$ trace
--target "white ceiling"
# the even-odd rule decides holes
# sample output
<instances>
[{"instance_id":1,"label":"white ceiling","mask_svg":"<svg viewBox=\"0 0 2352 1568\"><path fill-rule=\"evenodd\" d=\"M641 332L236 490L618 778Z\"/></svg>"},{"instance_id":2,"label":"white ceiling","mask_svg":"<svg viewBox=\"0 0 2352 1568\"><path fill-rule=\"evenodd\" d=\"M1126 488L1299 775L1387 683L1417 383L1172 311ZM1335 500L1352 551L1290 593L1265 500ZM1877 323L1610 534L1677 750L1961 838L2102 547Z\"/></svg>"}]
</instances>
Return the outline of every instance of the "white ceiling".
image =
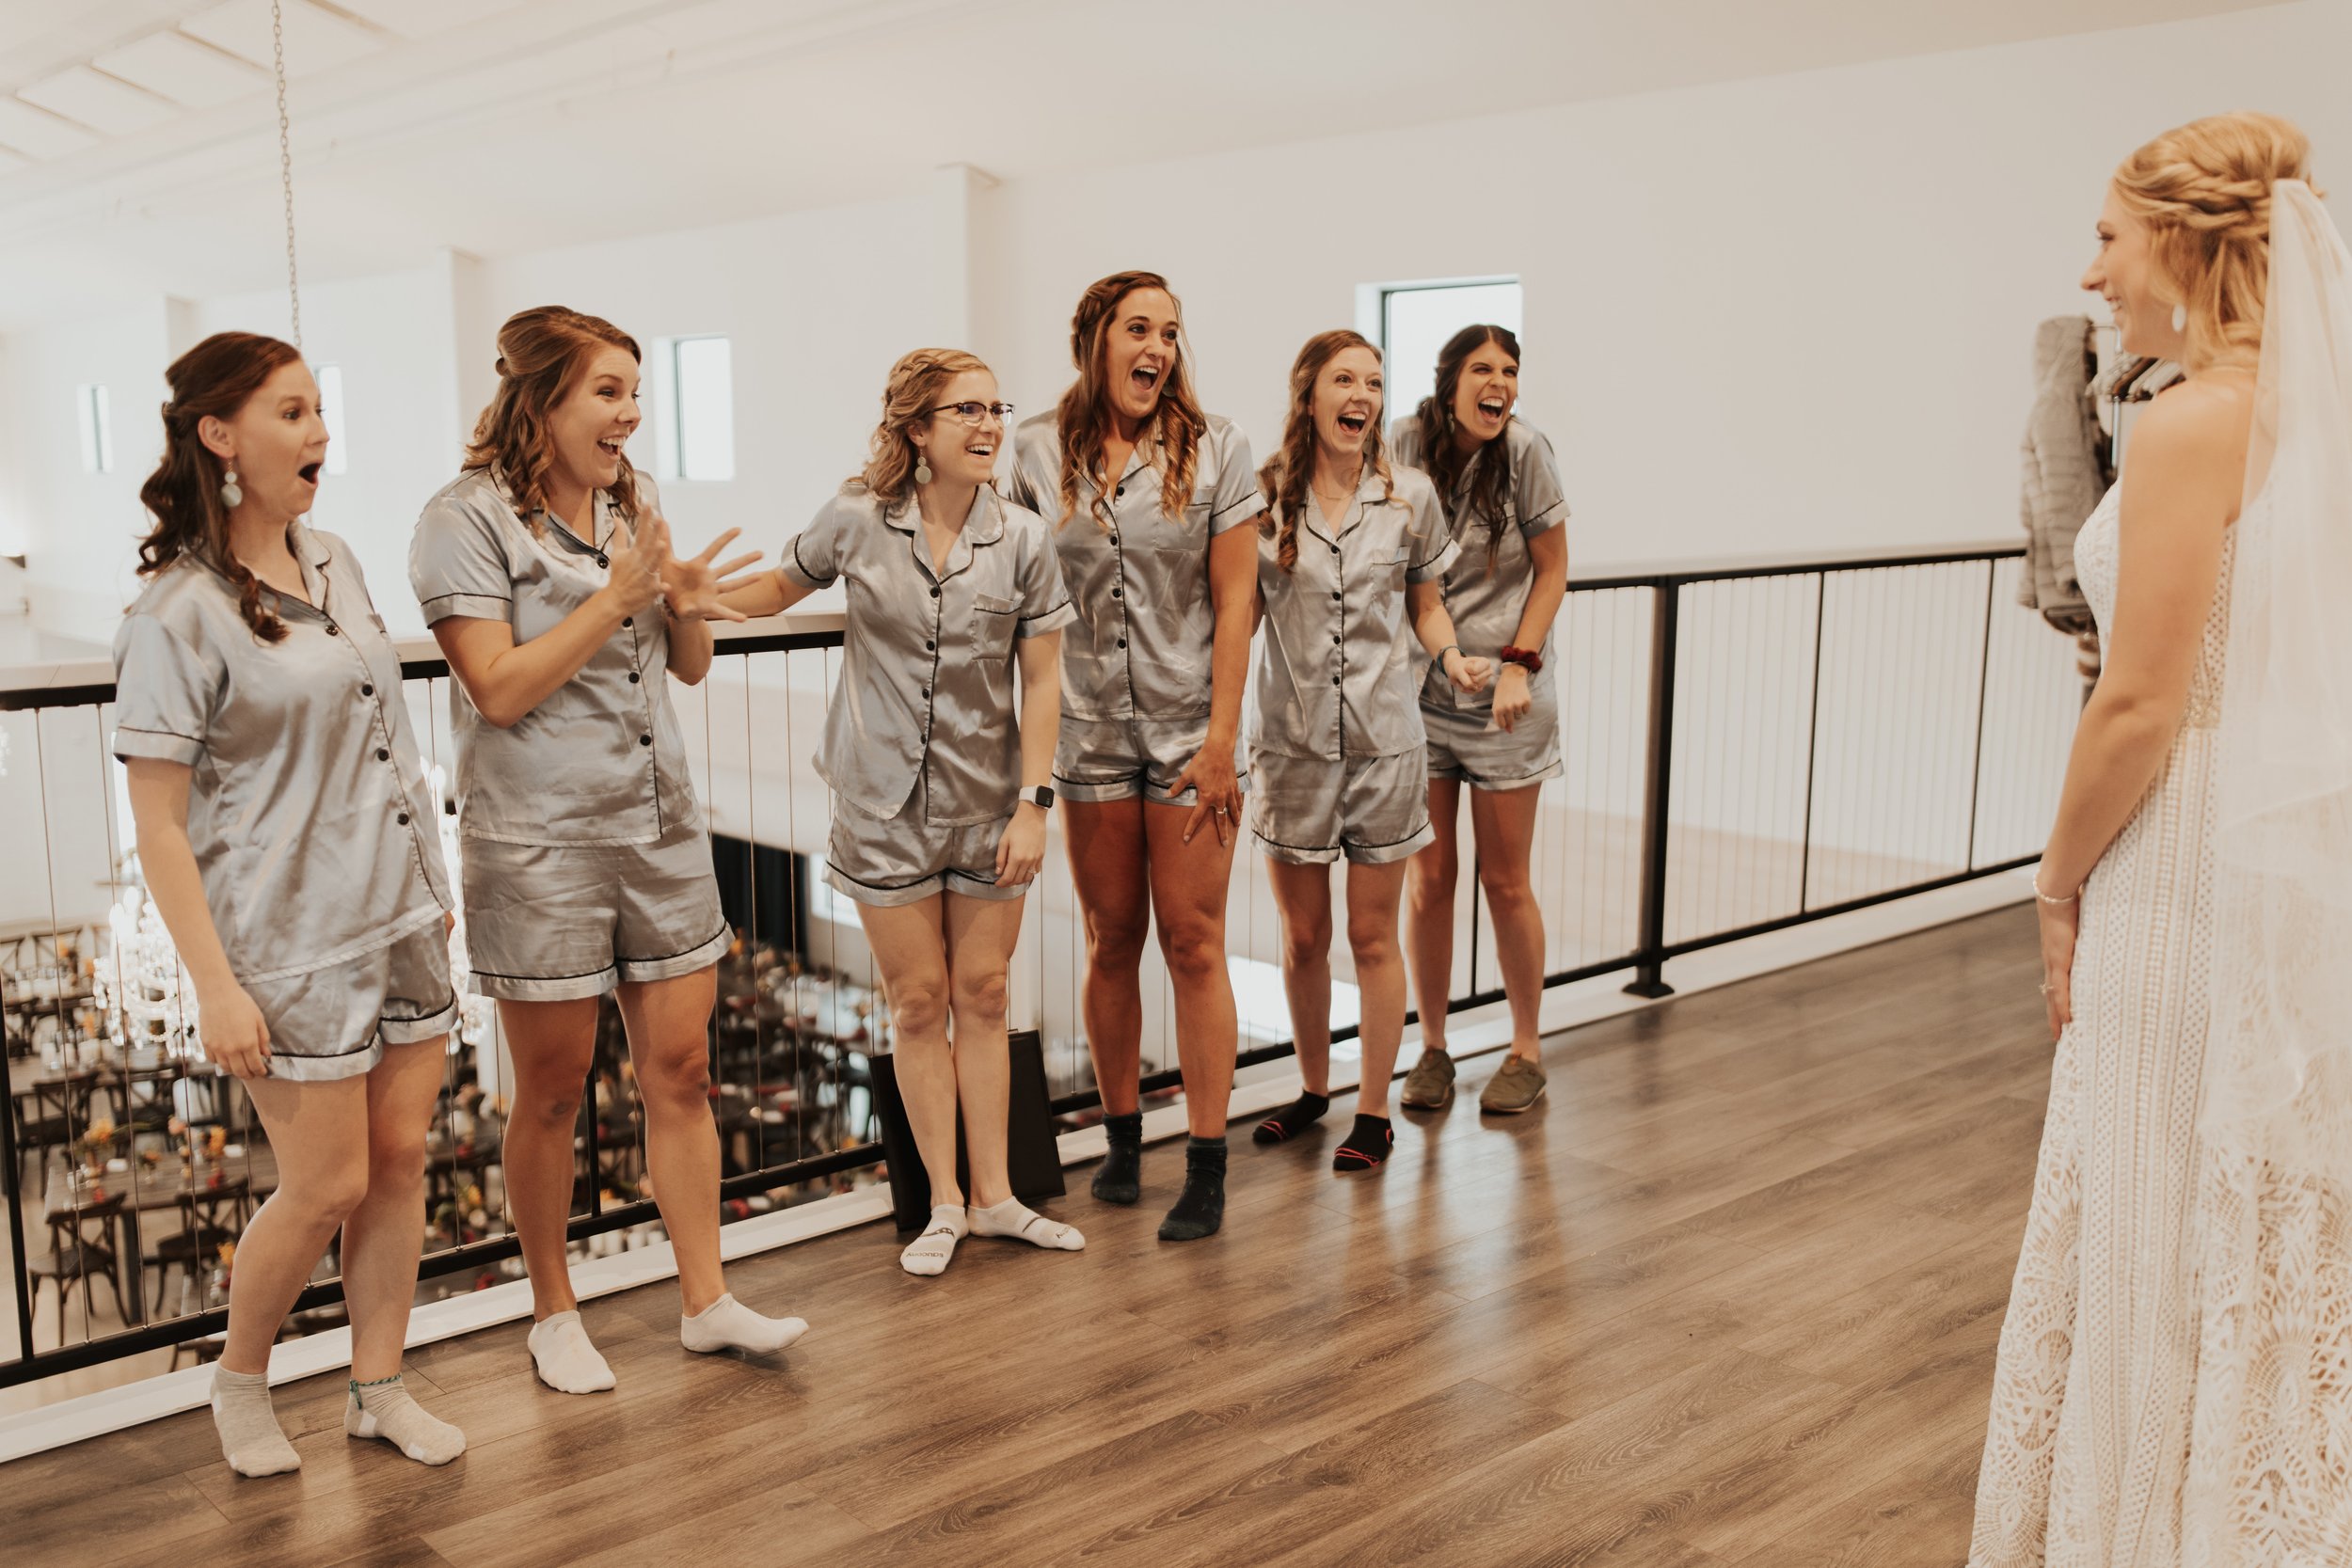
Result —
<instances>
[{"instance_id":1,"label":"white ceiling","mask_svg":"<svg viewBox=\"0 0 2352 1568\"><path fill-rule=\"evenodd\" d=\"M1452 7L1416 0L282 0L304 276L349 276L414 264L441 245L485 255L911 192L941 163L967 162L1002 177L1327 135L1365 120L1392 125L2259 8L2274 0L1492 0ZM269 0L0 0L0 326L112 309L157 293L200 295L269 285L282 265Z\"/></svg>"}]
</instances>

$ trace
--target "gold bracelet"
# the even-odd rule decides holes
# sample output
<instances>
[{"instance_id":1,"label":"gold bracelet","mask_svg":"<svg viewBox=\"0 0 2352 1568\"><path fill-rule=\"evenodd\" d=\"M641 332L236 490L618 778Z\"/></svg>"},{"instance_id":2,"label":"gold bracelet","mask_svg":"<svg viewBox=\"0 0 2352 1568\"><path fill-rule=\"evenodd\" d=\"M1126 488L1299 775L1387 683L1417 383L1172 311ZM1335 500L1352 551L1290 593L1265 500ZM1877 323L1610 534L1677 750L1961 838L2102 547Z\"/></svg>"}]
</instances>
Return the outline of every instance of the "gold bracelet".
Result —
<instances>
[{"instance_id":1,"label":"gold bracelet","mask_svg":"<svg viewBox=\"0 0 2352 1568\"><path fill-rule=\"evenodd\" d=\"M2080 897L2080 892L2064 897L2055 897L2043 893L2040 887L2037 874L2029 883L2038 901L2043 904L2053 906L2063 906L2077 903Z\"/></svg>"}]
</instances>

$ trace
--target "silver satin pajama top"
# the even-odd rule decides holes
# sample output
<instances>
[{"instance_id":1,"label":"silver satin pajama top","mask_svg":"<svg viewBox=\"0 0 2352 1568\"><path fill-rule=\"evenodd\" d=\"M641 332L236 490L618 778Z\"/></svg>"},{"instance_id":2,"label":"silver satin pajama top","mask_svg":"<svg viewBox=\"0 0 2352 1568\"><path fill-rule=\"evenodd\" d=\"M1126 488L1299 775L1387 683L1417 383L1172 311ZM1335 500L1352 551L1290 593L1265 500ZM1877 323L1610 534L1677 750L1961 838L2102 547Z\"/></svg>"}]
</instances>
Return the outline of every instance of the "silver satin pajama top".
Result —
<instances>
[{"instance_id":1,"label":"silver satin pajama top","mask_svg":"<svg viewBox=\"0 0 2352 1568\"><path fill-rule=\"evenodd\" d=\"M508 729L488 723L458 685L452 701L461 833L525 846L649 844L701 819L680 728L667 689L667 622L659 601L622 625L574 675ZM427 503L412 539L409 577L428 626L454 617L506 621L518 646L552 629L608 582L612 554L628 544L606 494L596 491L592 536L583 539L545 513L535 532L488 470L474 470L449 484ZM640 519L658 515L659 500L651 482L639 474Z\"/></svg>"},{"instance_id":2,"label":"silver satin pajama top","mask_svg":"<svg viewBox=\"0 0 2352 1568\"><path fill-rule=\"evenodd\" d=\"M927 822L944 827L994 821L1012 815L1020 784L1021 752L1014 709L1016 641L1059 630L1075 620L1044 519L982 486L944 565L935 571L914 502L887 504L858 484L832 498L781 553L780 568L790 580L813 591L845 579L847 626L842 672L832 698L817 771L834 790L869 816L890 818L903 810L921 778Z\"/></svg>"},{"instance_id":3,"label":"silver satin pajama top","mask_svg":"<svg viewBox=\"0 0 2352 1568\"><path fill-rule=\"evenodd\" d=\"M1415 698L1417 642L1407 605L1406 584L1438 579L1460 555L1426 474L1397 465L1392 470L1394 496L1387 499L1378 474L1365 473L1344 522L1334 534L1311 494L1299 527L1295 571L1280 569L1275 531L1262 532L1258 578L1265 608L1257 669L1254 751L1334 759L1388 755L1420 749L1426 740Z\"/></svg>"},{"instance_id":4,"label":"silver satin pajama top","mask_svg":"<svg viewBox=\"0 0 2352 1568\"><path fill-rule=\"evenodd\" d=\"M1502 648L1514 644L1529 594L1534 566L1527 542L1566 522L1569 514L1556 458L1549 439L1522 420L1513 417L1502 434L1474 455L1444 504L1461 556L1445 576L1443 593L1460 644L1467 654L1495 659ZM1470 497L1481 466L1499 459L1509 464L1502 493L1505 515L1499 546L1489 554L1490 518L1470 515ZM1486 713L1493 706L1494 684L1475 694L1461 693L1423 654L1417 660L1422 704ZM1393 428L1390 439L1393 461L1418 466L1424 462L1419 417L1407 417ZM1530 697L1539 705L1551 699L1555 682L1549 632L1541 654L1545 666L1529 680Z\"/></svg>"},{"instance_id":5,"label":"silver satin pajama top","mask_svg":"<svg viewBox=\"0 0 2352 1568\"><path fill-rule=\"evenodd\" d=\"M1015 431L1010 496L1047 521L1078 620L1061 642L1063 714L1079 721L1204 717L1211 709L1215 618L1209 581L1209 540L1263 513L1247 436L1229 420L1211 415L1197 451L1192 495L1178 517L1165 515L1156 424L1145 434L1106 499L1087 477L1078 481L1076 513L1061 520L1062 455L1056 414L1050 412L1023 421ZM1094 507L1099 499L1108 504L1113 519L1107 529Z\"/></svg>"},{"instance_id":6,"label":"silver satin pajama top","mask_svg":"<svg viewBox=\"0 0 2352 1568\"><path fill-rule=\"evenodd\" d=\"M187 829L210 911L236 978L252 983L325 969L387 945L438 920L453 902L423 768L409 726L397 655L373 606L358 560L337 537L295 524L288 532L310 604L262 590L287 629L277 644L259 640L239 613L237 591L214 568L185 558L152 579L121 623L113 643L117 681L114 755L187 764L192 769Z\"/></svg>"}]
</instances>

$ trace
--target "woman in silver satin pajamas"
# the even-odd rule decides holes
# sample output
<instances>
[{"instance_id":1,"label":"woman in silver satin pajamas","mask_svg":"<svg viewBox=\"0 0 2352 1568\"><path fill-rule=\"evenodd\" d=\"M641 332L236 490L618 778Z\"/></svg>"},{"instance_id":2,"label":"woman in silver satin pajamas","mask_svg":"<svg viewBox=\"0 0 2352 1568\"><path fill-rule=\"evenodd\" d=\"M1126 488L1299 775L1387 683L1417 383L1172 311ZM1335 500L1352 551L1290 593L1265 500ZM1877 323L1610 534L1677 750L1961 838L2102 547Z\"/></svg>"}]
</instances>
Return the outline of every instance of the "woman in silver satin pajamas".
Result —
<instances>
[{"instance_id":1,"label":"woman in silver satin pajamas","mask_svg":"<svg viewBox=\"0 0 2352 1568\"><path fill-rule=\"evenodd\" d=\"M1331 919L1328 865L1345 858L1348 937L1360 997L1361 1073L1355 1127L1334 1154L1335 1170L1374 1168L1389 1155L1388 1086L1404 1024L1406 986L1396 936L1406 859L1428 842L1425 736L1415 696L1414 640L1462 691L1483 687L1489 664L1459 649L1438 583L1459 554L1426 475L1388 461L1379 434L1384 388L1378 351L1354 331L1331 331L1310 340L1295 361L1283 445L1261 479L1273 506L1260 540L1259 588L1264 617L1251 750L1257 776L1250 822L1265 850L1284 929L1283 970L1305 1094L1259 1127L1261 1142L1291 1137L1327 1108Z\"/></svg>"},{"instance_id":2,"label":"woman in silver satin pajamas","mask_svg":"<svg viewBox=\"0 0 2352 1568\"><path fill-rule=\"evenodd\" d=\"M1079 1232L1029 1211L1011 1195L1008 1171L1008 972L1026 890L1041 863L1058 715L1059 632L1074 619L1044 519L997 495L992 481L1009 411L986 365L961 350L918 349L893 366L867 466L785 548L775 570L725 586L730 607L771 615L839 580L846 587L845 655L817 768L835 795L825 879L856 904L890 1004L898 1080L930 1187L931 1222L901 1256L908 1273L938 1275L967 1230L1069 1251L1084 1245ZM968 1152L969 1195L957 1173L959 1111Z\"/></svg>"},{"instance_id":3,"label":"woman in silver satin pajamas","mask_svg":"<svg viewBox=\"0 0 2352 1568\"><path fill-rule=\"evenodd\" d=\"M442 1464L463 1449L463 1435L408 1403L397 1382L422 1236L422 1151L456 1008L447 948L450 894L424 775L403 699L399 663L353 553L338 538L305 528L328 441L313 380L294 347L268 338L228 332L205 340L170 367L164 462L141 490L156 523L139 549L147 586L118 630L115 754L125 762L143 874L197 994L198 1026L205 1053L242 1082L268 1133L279 1181L241 1236L213 1403L226 1455L241 1475L277 1474L300 1464L269 1413L265 1369L280 1323L340 1227L354 1377L373 1402L395 1397L434 1433L415 1456ZM354 1406L346 1430L375 1436L368 1412Z\"/></svg>"},{"instance_id":4,"label":"woman in silver satin pajamas","mask_svg":"<svg viewBox=\"0 0 2352 1568\"><path fill-rule=\"evenodd\" d=\"M1396 456L1433 474L1463 554L1444 577L1443 594L1465 649L1496 661L1498 675L1491 691L1462 694L1431 667L1419 691L1430 752L1429 811L1437 839L1411 863L1407 927L1410 964L1420 1003L1423 1049L1400 1096L1407 1108L1441 1108L1454 1095L1454 1066L1445 1045L1445 1002L1450 993L1459 872L1455 832L1463 785L1469 785L1480 885L1486 899L1514 1028L1510 1053L1481 1097L1482 1110L1507 1115L1528 1110L1544 1092L1538 1021L1544 979L1545 932L1529 871L1542 782L1561 772L1560 716L1549 635L1567 583L1566 502L1550 442L1513 413L1518 395L1518 343L1506 327L1474 325L1454 335L1438 354L1434 395L1391 432Z\"/></svg>"},{"instance_id":5,"label":"woman in silver satin pajamas","mask_svg":"<svg viewBox=\"0 0 2352 1568\"><path fill-rule=\"evenodd\" d=\"M462 475L426 504L411 545L411 584L460 689L453 710L469 969L476 990L497 1000L516 1085L503 1154L510 1203L534 1292L534 1365L549 1386L579 1394L612 1386L611 1373L587 1340L567 1275L565 1225L574 1181L574 1128L603 993L616 990L646 1117L647 1172L677 1259L687 1348L775 1350L798 1333L798 1320L765 1320L726 1294L719 1256L719 1145L708 1095L707 1025L715 1002L715 962L734 940L720 906L709 845L666 680L701 681L714 648L706 617L732 616L717 603L715 557L732 532L691 560L675 559L652 489L620 451L637 424L638 345L608 323L555 307L519 313L501 329L500 388L478 424Z\"/></svg>"},{"instance_id":6,"label":"woman in silver satin pajamas","mask_svg":"<svg viewBox=\"0 0 2352 1568\"><path fill-rule=\"evenodd\" d=\"M1230 421L1202 412L1192 392L1178 302L1158 274L1129 271L1089 286L1073 319L1072 350L1078 375L1055 411L1025 421L1016 433L1012 495L1048 518L1079 619L1063 641L1062 725L1054 775L1067 813L1067 850L1089 939L1082 1014L1105 1115L1107 1154L1091 1185L1097 1199L1126 1205L1140 1199L1140 958L1155 916L1169 976L1189 1130L1185 1189L1160 1229L1162 1240L1198 1240L1221 1226L1226 1128L1238 1032L1225 945L1225 912L1243 786L1235 766L1254 600L1254 524L1263 513L1246 436Z\"/></svg>"}]
</instances>

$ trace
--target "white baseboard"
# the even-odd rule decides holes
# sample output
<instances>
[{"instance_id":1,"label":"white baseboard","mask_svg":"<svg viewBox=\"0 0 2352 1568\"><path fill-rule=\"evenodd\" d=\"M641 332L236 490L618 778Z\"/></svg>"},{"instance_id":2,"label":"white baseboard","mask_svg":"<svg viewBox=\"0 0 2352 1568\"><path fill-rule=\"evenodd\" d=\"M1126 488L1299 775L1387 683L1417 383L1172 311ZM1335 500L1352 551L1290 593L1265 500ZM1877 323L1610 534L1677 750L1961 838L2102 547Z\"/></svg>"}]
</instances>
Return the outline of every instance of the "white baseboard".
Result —
<instances>
[{"instance_id":1,"label":"white baseboard","mask_svg":"<svg viewBox=\"0 0 2352 1568\"><path fill-rule=\"evenodd\" d=\"M1963 883L1675 959L1666 977L1685 996L2017 903L2030 897L2030 869ZM200 1365L0 1418L0 1464L201 1406L208 1402L213 1369ZM723 1259L731 1260L890 1217L890 1187L883 1183L726 1225L721 1230ZM408 1344L429 1343L529 1317L532 1298L527 1281L516 1280L420 1306L411 1316ZM675 1277L672 1246L665 1241L580 1261L571 1268L574 1290L583 1301ZM1621 973L1549 990L1540 1014L1543 1032L1550 1034L1660 1004L1629 995ZM269 1373L273 1386L349 1366L350 1330L346 1327L307 1336L274 1348ZM1462 1059L1507 1047L1512 1031L1505 1003L1454 1016L1448 1028L1450 1053ZM1239 1122L1295 1099L1302 1085L1294 1070L1237 1085L1230 1116ZM1102 1156L1105 1135L1099 1125L1062 1134L1058 1148L1065 1167ZM1178 1102L1146 1112L1143 1133L1148 1143L1184 1135L1187 1130L1185 1108ZM1333 1046L1330 1087L1333 1093L1358 1087L1358 1055L1351 1041Z\"/></svg>"}]
</instances>

